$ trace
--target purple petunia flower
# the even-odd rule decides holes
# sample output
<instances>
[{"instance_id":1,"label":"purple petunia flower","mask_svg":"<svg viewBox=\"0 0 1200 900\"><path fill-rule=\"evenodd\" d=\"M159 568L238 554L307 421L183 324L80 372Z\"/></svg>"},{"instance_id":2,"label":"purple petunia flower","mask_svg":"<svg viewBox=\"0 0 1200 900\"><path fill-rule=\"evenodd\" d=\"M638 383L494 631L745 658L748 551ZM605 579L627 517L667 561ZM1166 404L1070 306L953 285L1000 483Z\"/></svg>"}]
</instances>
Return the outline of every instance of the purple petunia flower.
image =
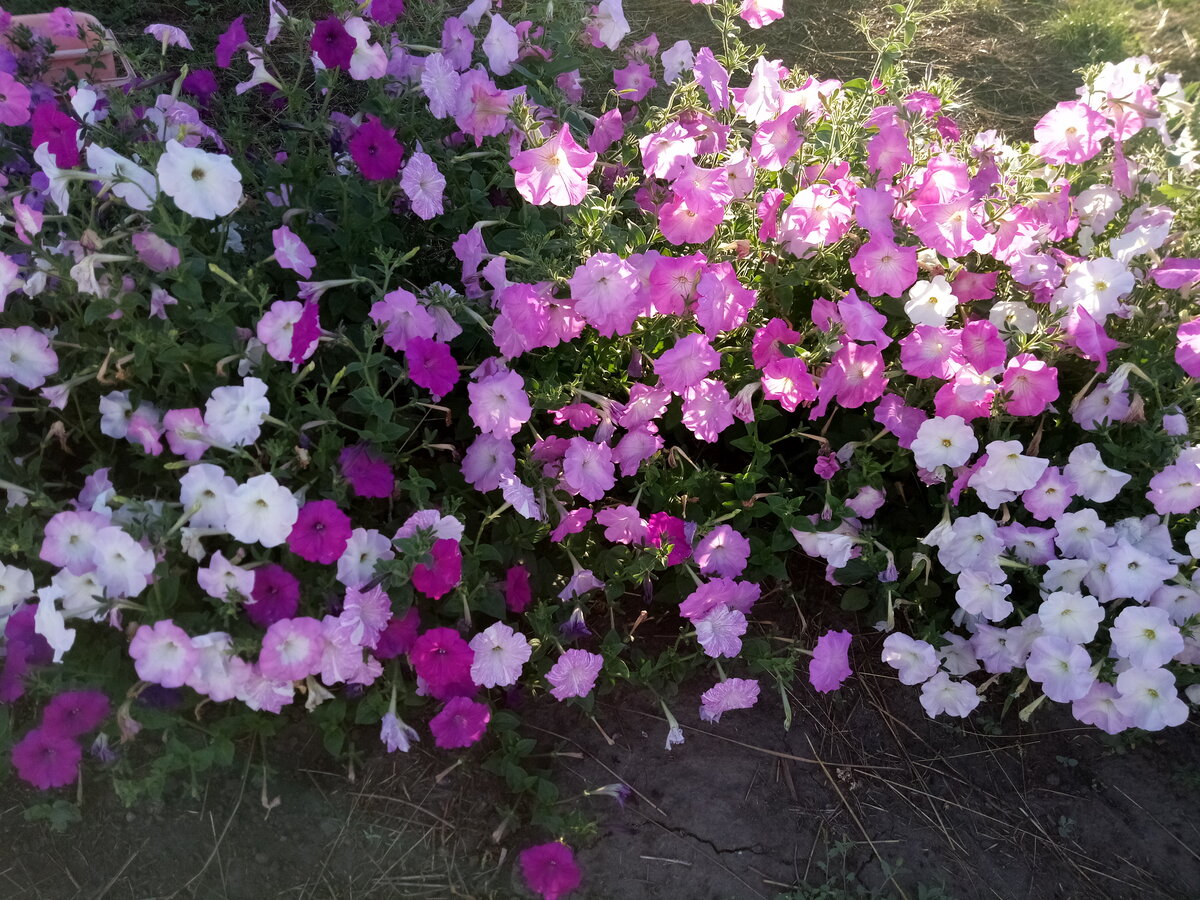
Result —
<instances>
[{"instance_id":1,"label":"purple petunia flower","mask_svg":"<svg viewBox=\"0 0 1200 900\"><path fill-rule=\"evenodd\" d=\"M333 15L316 23L310 44L311 48L326 67L348 69L357 44L354 38L349 34L341 20Z\"/></svg>"},{"instance_id":2,"label":"purple petunia flower","mask_svg":"<svg viewBox=\"0 0 1200 900\"><path fill-rule=\"evenodd\" d=\"M245 604L246 616L255 624L264 628L277 621L294 616L298 608L300 588L299 581L282 567L276 564L270 564L254 570L254 584L251 596L252 602Z\"/></svg>"},{"instance_id":3,"label":"purple petunia flower","mask_svg":"<svg viewBox=\"0 0 1200 900\"><path fill-rule=\"evenodd\" d=\"M358 444L343 449L339 456L339 464L343 477L349 482L356 496L371 498L386 498L392 495L395 483L395 477L389 465L382 457L378 456L368 444Z\"/></svg>"},{"instance_id":4,"label":"purple petunia flower","mask_svg":"<svg viewBox=\"0 0 1200 900\"><path fill-rule=\"evenodd\" d=\"M398 176L403 155L403 148L395 137L394 131L382 125L378 117L368 116L366 121L356 130L349 140L348 147L351 156L365 179L374 181L394 179Z\"/></svg>"},{"instance_id":5,"label":"purple petunia flower","mask_svg":"<svg viewBox=\"0 0 1200 900\"><path fill-rule=\"evenodd\" d=\"M12 763L19 777L38 788L46 790L70 784L77 776L82 750L77 741L43 727L32 730L12 748Z\"/></svg>"},{"instance_id":6,"label":"purple petunia flower","mask_svg":"<svg viewBox=\"0 0 1200 900\"><path fill-rule=\"evenodd\" d=\"M108 717L110 710L110 701L104 693L94 690L66 692L56 695L47 705L43 713L42 728L64 737L75 738L87 733L99 726Z\"/></svg>"}]
</instances>

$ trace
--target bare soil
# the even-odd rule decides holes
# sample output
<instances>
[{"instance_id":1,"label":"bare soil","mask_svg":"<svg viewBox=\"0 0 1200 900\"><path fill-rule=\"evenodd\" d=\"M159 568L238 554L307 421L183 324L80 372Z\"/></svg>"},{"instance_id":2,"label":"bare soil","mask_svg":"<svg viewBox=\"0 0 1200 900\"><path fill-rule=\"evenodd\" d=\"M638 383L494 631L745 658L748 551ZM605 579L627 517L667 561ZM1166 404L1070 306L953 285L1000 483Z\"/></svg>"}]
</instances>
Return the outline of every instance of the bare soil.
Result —
<instances>
[{"instance_id":1,"label":"bare soil","mask_svg":"<svg viewBox=\"0 0 1200 900\"><path fill-rule=\"evenodd\" d=\"M1027 725L997 708L983 708L967 723L927 720L911 690L882 672L859 672L840 692L822 697L804 685L788 696L794 722L785 732L780 694L768 685L756 709L728 714L718 726L699 722L695 700L672 704L688 739L668 752L664 747L667 725L653 700L639 693L599 705L596 728L576 711L545 698L526 709L527 732L552 759L556 779L567 799L618 781L634 790L624 808L603 794L573 801L598 822L596 836L575 842L585 877L580 896L594 900L884 897L893 898L1186 898L1200 896L1200 749L1195 725L1117 742L1048 709ZM333 766L318 746L293 735L268 749L271 772L263 789L261 760L211 780L201 797L126 811L101 783L87 788L82 822L61 835L21 818L24 807L44 799L9 782L0 796L0 825L7 851L0 869L0 896L17 900L111 898L423 898L527 896L513 874L514 852L547 836L499 831L506 794L476 766L426 748L390 757L378 751L352 775ZM859 659L876 655L869 637L858 645ZM681 696L695 697L706 685L695 684Z\"/></svg>"}]
</instances>

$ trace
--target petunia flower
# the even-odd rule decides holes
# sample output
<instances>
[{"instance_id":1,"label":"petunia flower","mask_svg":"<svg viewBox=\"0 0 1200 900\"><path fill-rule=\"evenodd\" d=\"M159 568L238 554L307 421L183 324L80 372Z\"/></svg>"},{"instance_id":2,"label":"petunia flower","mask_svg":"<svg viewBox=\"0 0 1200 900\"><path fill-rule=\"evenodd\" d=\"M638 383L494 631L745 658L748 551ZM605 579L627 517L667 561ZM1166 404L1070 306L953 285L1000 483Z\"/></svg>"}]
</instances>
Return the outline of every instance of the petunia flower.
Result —
<instances>
[{"instance_id":1,"label":"petunia flower","mask_svg":"<svg viewBox=\"0 0 1200 900\"><path fill-rule=\"evenodd\" d=\"M450 700L437 715L432 718L429 724L437 746L444 749L465 748L477 743L482 736L490 719L490 709L485 705L460 695Z\"/></svg>"},{"instance_id":2,"label":"petunia flower","mask_svg":"<svg viewBox=\"0 0 1200 900\"><path fill-rule=\"evenodd\" d=\"M68 785L75 781L78 775L78 767L83 753L78 741L45 727L41 727L30 731L12 747L12 763L18 777L43 791Z\"/></svg>"},{"instance_id":3,"label":"petunia flower","mask_svg":"<svg viewBox=\"0 0 1200 900\"><path fill-rule=\"evenodd\" d=\"M356 41L348 32L342 21L335 16L329 16L315 24L310 46L325 67L334 68L349 69L352 57L356 47Z\"/></svg>"},{"instance_id":4,"label":"petunia flower","mask_svg":"<svg viewBox=\"0 0 1200 900\"><path fill-rule=\"evenodd\" d=\"M180 210L196 218L211 219L230 214L240 203L243 195L241 174L228 156L210 153L199 148L187 147L172 138L166 144L165 151L159 159L156 169L160 187L175 203Z\"/></svg>"},{"instance_id":5,"label":"petunia flower","mask_svg":"<svg viewBox=\"0 0 1200 900\"><path fill-rule=\"evenodd\" d=\"M108 717L111 707L108 697L103 692L96 690L65 691L55 695L43 710L41 727L56 734L70 738L77 738L94 730Z\"/></svg>"},{"instance_id":6,"label":"petunia flower","mask_svg":"<svg viewBox=\"0 0 1200 900\"><path fill-rule=\"evenodd\" d=\"M273 475L267 473L253 477L235 489L228 499L226 529L235 540L247 544L258 543L269 548L283 544L291 533L299 514L299 506L291 492L277 482Z\"/></svg>"},{"instance_id":7,"label":"petunia flower","mask_svg":"<svg viewBox=\"0 0 1200 900\"><path fill-rule=\"evenodd\" d=\"M128 650L140 679L168 688L183 687L199 657L188 634L168 619L162 619L152 625L140 625L132 640Z\"/></svg>"},{"instance_id":8,"label":"petunia flower","mask_svg":"<svg viewBox=\"0 0 1200 900\"><path fill-rule=\"evenodd\" d=\"M412 586L430 599L439 599L460 583L462 572L462 557L459 542L455 540L442 539L435 542L431 550L429 563L419 563L414 567L412 575Z\"/></svg>"},{"instance_id":9,"label":"petunia flower","mask_svg":"<svg viewBox=\"0 0 1200 900\"><path fill-rule=\"evenodd\" d=\"M143 33L153 36L161 42L163 53L168 46L178 46L187 50L193 49L190 41L185 32L178 27L164 24L151 24L144 29Z\"/></svg>"},{"instance_id":10,"label":"petunia flower","mask_svg":"<svg viewBox=\"0 0 1200 900\"><path fill-rule=\"evenodd\" d=\"M560 702L572 697L585 697L591 693L604 661L602 656L582 649L569 649L564 652L547 673L546 677L551 686L551 694Z\"/></svg>"},{"instance_id":11,"label":"petunia flower","mask_svg":"<svg viewBox=\"0 0 1200 900\"><path fill-rule=\"evenodd\" d=\"M893 632L884 640L882 660L897 671L902 684L909 685L919 684L929 679L938 669L937 655L932 646L923 640L916 640L901 632Z\"/></svg>"},{"instance_id":12,"label":"petunia flower","mask_svg":"<svg viewBox=\"0 0 1200 900\"><path fill-rule=\"evenodd\" d=\"M809 670L810 682L815 690L825 693L838 689L845 680L853 673L849 663L848 652L852 637L850 632L829 630L820 637L814 647Z\"/></svg>"},{"instance_id":13,"label":"petunia flower","mask_svg":"<svg viewBox=\"0 0 1200 900\"><path fill-rule=\"evenodd\" d=\"M387 461L374 452L369 444L356 444L345 448L339 453L338 462L342 475L349 483L356 496L371 498L389 498L394 490L395 477Z\"/></svg>"},{"instance_id":14,"label":"petunia flower","mask_svg":"<svg viewBox=\"0 0 1200 900\"><path fill-rule=\"evenodd\" d=\"M980 704L981 698L974 687L965 681L953 682L947 673L939 671L923 684L920 701L927 714L932 718L943 713L953 716L966 717Z\"/></svg>"},{"instance_id":15,"label":"petunia flower","mask_svg":"<svg viewBox=\"0 0 1200 900\"><path fill-rule=\"evenodd\" d=\"M581 882L581 872L570 847L562 842L553 842L527 848L521 852L518 859L523 877L531 889L545 900L558 900L575 890Z\"/></svg>"},{"instance_id":16,"label":"petunia flower","mask_svg":"<svg viewBox=\"0 0 1200 900\"><path fill-rule=\"evenodd\" d=\"M735 710L752 708L757 702L760 692L760 686L757 679L729 678L719 682L701 695L701 707L699 713L700 718L707 722L718 723L724 713Z\"/></svg>"},{"instance_id":17,"label":"petunia flower","mask_svg":"<svg viewBox=\"0 0 1200 900\"><path fill-rule=\"evenodd\" d=\"M412 209L419 219L428 221L443 213L443 198L446 180L434 161L428 154L417 149L404 167L400 182L401 189L412 205Z\"/></svg>"},{"instance_id":18,"label":"petunia flower","mask_svg":"<svg viewBox=\"0 0 1200 900\"><path fill-rule=\"evenodd\" d=\"M396 178L400 171L403 149L396 139L394 131L384 126L376 116L369 115L364 123L356 129L347 144L351 156L365 179L373 181L390 180Z\"/></svg>"},{"instance_id":19,"label":"petunia flower","mask_svg":"<svg viewBox=\"0 0 1200 900\"><path fill-rule=\"evenodd\" d=\"M282 682L301 680L319 671L321 659L325 649L325 640L321 622L311 617L283 618L270 624L263 638L258 664L262 676L270 680Z\"/></svg>"},{"instance_id":20,"label":"petunia flower","mask_svg":"<svg viewBox=\"0 0 1200 900\"><path fill-rule=\"evenodd\" d=\"M474 656L470 671L473 682L481 687L489 688L517 684L523 667L530 657L532 651L526 638L504 623L496 622L472 638L469 644Z\"/></svg>"},{"instance_id":21,"label":"petunia flower","mask_svg":"<svg viewBox=\"0 0 1200 900\"><path fill-rule=\"evenodd\" d=\"M346 549L352 530L351 519L331 500L308 501L300 510L287 540L292 552L306 560L323 564L330 564L338 561Z\"/></svg>"},{"instance_id":22,"label":"petunia flower","mask_svg":"<svg viewBox=\"0 0 1200 900\"><path fill-rule=\"evenodd\" d=\"M539 146L519 152L510 160L518 192L528 201L536 205L549 204L559 206L571 206L581 202L588 191L588 178L597 160L597 154L585 151L575 141L565 123L549 140Z\"/></svg>"},{"instance_id":23,"label":"petunia flower","mask_svg":"<svg viewBox=\"0 0 1200 900\"><path fill-rule=\"evenodd\" d=\"M471 676L471 667L475 656L467 642L454 629L443 627L428 629L416 639L409 654L409 658L418 676L425 681L429 694L438 699L444 699L472 694L477 690Z\"/></svg>"}]
</instances>

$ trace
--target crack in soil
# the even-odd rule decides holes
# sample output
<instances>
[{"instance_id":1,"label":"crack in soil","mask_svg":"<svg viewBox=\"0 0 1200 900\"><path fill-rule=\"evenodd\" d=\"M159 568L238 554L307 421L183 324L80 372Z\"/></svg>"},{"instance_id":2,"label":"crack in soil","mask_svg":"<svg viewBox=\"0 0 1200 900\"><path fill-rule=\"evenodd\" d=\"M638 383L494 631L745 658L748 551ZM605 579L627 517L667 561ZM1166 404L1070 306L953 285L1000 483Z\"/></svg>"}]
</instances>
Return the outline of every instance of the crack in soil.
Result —
<instances>
[{"instance_id":1,"label":"crack in soil","mask_svg":"<svg viewBox=\"0 0 1200 900\"><path fill-rule=\"evenodd\" d=\"M723 855L747 852L759 853L763 851L761 844L755 844L724 849L718 846L714 841L703 837L681 826L675 826L658 823L661 827L679 837L691 840L704 845L711 849L716 855Z\"/></svg>"}]
</instances>

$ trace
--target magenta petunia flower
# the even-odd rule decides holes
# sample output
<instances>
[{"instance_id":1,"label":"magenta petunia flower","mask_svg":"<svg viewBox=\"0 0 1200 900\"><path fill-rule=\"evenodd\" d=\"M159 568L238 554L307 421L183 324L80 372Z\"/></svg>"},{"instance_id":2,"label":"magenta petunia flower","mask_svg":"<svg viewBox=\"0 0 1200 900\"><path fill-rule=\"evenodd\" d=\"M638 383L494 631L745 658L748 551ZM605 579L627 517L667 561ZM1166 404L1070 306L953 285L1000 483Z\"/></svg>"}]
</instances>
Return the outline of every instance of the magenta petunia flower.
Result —
<instances>
[{"instance_id":1,"label":"magenta petunia flower","mask_svg":"<svg viewBox=\"0 0 1200 900\"><path fill-rule=\"evenodd\" d=\"M425 681L430 695L438 699L446 699L456 696L468 696L475 693L476 687L471 677L471 667L474 660L474 653L466 641L452 628L438 627L427 630L417 638L409 654L410 661L418 676Z\"/></svg>"},{"instance_id":2,"label":"magenta petunia flower","mask_svg":"<svg viewBox=\"0 0 1200 900\"><path fill-rule=\"evenodd\" d=\"M412 575L412 586L431 599L440 599L461 581L462 569L462 558L458 540L443 539L435 542L431 551L431 560L429 564L421 563L415 566Z\"/></svg>"},{"instance_id":3,"label":"magenta petunia flower","mask_svg":"<svg viewBox=\"0 0 1200 900\"><path fill-rule=\"evenodd\" d=\"M692 554L692 548L687 536L686 523L681 519L662 512L652 514L647 521L647 543L657 548L670 548L666 562L669 565L676 565L689 559Z\"/></svg>"},{"instance_id":4,"label":"magenta petunia flower","mask_svg":"<svg viewBox=\"0 0 1200 900\"><path fill-rule=\"evenodd\" d=\"M264 635L258 666L263 677L277 682L288 682L302 679L319 671L326 644L322 623L312 617L298 617L279 620L271 624Z\"/></svg>"},{"instance_id":5,"label":"magenta petunia flower","mask_svg":"<svg viewBox=\"0 0 1200 900\"><path fill-rule=\"evenodd\" d=\"M526 848L519 854L519 862L524 879L531 889L546 900L557 900L575 890L581 882L581 872L570 847L559 841Z\"/></svg>"},{"instance_id":6,"label":"magenta petunia flower","mask_svg":"<svg viewBox=\"0 0 1200 900\"><path fill-rule=\"evenodd\" d=\"M76 779L83 750L76 740L43 727L31 730L12 749L12 763L18 775L25 781L43 790L66 786Z\"/></svg>"},{"instance_id":7,"label":"magenta petunia flower","mask_svg":"<svg viewBox=\"0 0 1200 900\"><path fill-rule=\"evenodd\" d=\"M352 57L357 46L356 40L350 35L342 21L335 16L330 16L316 23L309 47L316 53L322 64L329 68L349 69Z\"/></svg>"},{"instance_id":8,"label":"magenta petunia flower","mask_svg":"<svg viewBox=\"0 0 1200 900\"><path fill-rule=\"evenodd\" d=\"M551 686L551 694L560 702L572 697L585 697L591 693L604 661L602 656L582 649L571 649L564 652L547 673L546 677Z\"/></svg>"},{"instance_id":9,"label":"magenta petunia flower","mask_svg":"<svg viewBox=\"0 0 1200 900\"><path fill-rule=\"evenodd\" d=\"M430 729L433 734L437 746L444 749L466 748L473 745L481 738L490 720L490 709L486 705L460 695L452 699L445 706L430 722Z\"/></svg>"},{"instance_id":10,"label":"magenta petunia flower","mask_svg":"<svg viewBox=\"0 0 1200 900\"><path fill-rule=\"evenodd\" d=\"M394 490L395 477L390 466L382 457L378 456L368 444L358 444L344 448L339 455L339 464L343 476L350 484L355 494L360 497L375 498L389 498Z\"/></svg>"},{"instance_id":11,"label":"magenta petunia flower","mask_svg":"<svg viewBox=\"0 0 1200 900\"><path fill-rule=\"evenodd\" d=\"M348 142L348 146L351 156L365 179L374 181L395 179L399 173L404 149L396 139L394 131L382 125L378 117L368 116L366 121L356 130Z\"/></svg>"},{"instance_id":12,"label":"magenta petunia flower","mask_svg":"<svg viewBox=\"0 0 1200 900\"><path fill-rule=\"evenodd\" d=\"M853 636L848 632L829 630L819 638L814 648L809 673L811 685L819 692L829 692L837 689L852 672L848 657L848 649Z\"/></svg>"},{"instance_id":13,"label":"magenta petunia flower","mask_svg":"<svg viewBox=\"0 0 1200 900\"><path fill-rule=\"evenodd\" d=\"M306 560L326 564L336 563L345 551L352 532L352 520L331 500L310 501L302 508L288 538L288 545L292 552Z\"/></svg>"},{"instance_id":14,"label":"magenta petunia flower","mask_svg":"<svg viewBox=\"0 0 1200 900\"><path fill-rule=\"evenodd\" d=\"M94 690L64 692L55 696L43 710L42 728L64 737L75 738L90 732L101 724L108 716L110 709L109 699L104 693Z\"/></svg>"},{"instance_id":15,"label":"magenta petunia flower","mask_svg":"<svg viewBox=\"0 0 1200 900\"><path fill-rule=\"evenodd\" d=\"M532 601L532 593L528 571L524 565L518 565L509 568L506 574L504 593L507 608L512 612L519 614L524 612Z\"/></svg>"},{"instance_id":16,"label":"magenta petunia flower","mask_svg":"<svg viewBox=\"0 0 1200 900\"><path fill-rule=\"evenodd\" d=\"M367 15L381 25L392 25L405 11L405 0L370 0L367 10Z\"/></svg>"},{"instance_id":17,"label":"magenta petunia flower","mask_svg":"<svg viewBox=\"0 0 1200 900\"><path fill-rule=\"evenodd\" d=\"M299 604L300 585L296 578L277 564L269 564L254 570L254 581L250 601L244 607L248 618L255 624L261 627L266 627L277 621L294 616Z\"/></svg>"},{"instance_id":18,"label":"magenta petunia flower","mask_svg":"<svg viewBox=\"0 0 1200 900\"><path fill-rule=\"evenodd\" d=\"M444 343L422 337L411 337L407 343L405 353L409 368L409 375L414 383L429 390L434 400L438 401L452 390L459 379L458 366L448 346Z\"/></svg>"}]
</instances>

